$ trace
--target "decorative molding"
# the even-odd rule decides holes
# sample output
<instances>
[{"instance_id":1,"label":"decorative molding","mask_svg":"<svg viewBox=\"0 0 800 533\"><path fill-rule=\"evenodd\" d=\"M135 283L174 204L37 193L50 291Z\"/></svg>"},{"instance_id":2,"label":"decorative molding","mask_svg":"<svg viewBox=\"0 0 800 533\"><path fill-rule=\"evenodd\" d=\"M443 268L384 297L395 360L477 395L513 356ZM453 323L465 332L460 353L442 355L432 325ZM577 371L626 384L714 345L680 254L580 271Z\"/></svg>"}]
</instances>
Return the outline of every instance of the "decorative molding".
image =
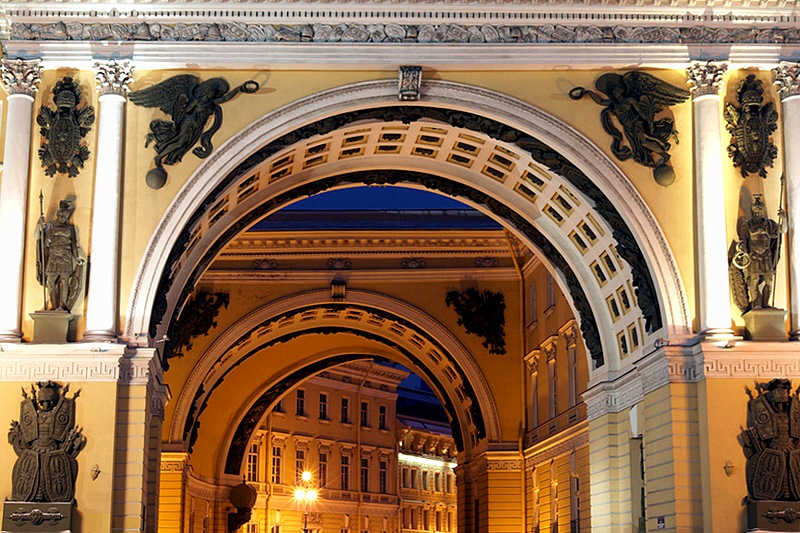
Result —
<instances>
[{"instance_id":1,"label":"decorative molding","mask_svg":"<svg viewBox=\"0 0 800 533\"><path fill-rule=\"evenodd\" d=\"M791 97L800 95L800 63L781 62L773 71L775 76L774 84L778 86L778 89L781 99L784 100Z\"/></svg>"},{"instance_id":2,"label":"decorative molding","mask_svg":"<svg viewBox=\"0 0 800 533\"><path fill-rule=\"evenodd\" d=\"M99 61L94 63L93 68L95 72L96 89L100 96L111 94L126 97L130 91L128 84L133 83L133 76L134 67L129 60L117 61L113 58L105 61Z\"/></svg>"},{"instance_id":3,"label":"decorative molding","mask_svg":"<svg viewBox=\"0 0 800 533\"><path fill-rule=\"evenodd\" d=\"M714 378L731 378L770 379L778 377L790 379L800 378L800 359L795 351L781 354L773 353L753 353L741 354L733 351L731 352L721 352L703 353L702 376L707 379Z\"/></svg>"},{"instance_id":4,"label":"decorative molding","mask_svg":"<svg viewBox=\"0 0 800 533\"><path fill-rule=\"evenodd\" d=\"M15 59L9 59L3 58L0 62L0 75L3 83L9 95L20 94L33 97L38 90L37 86L41 80L40 76L43 68L39 59L24 60L19 58Z\"/></svg>"},{"instance_id":5,"label":"decorative molding","mask_svg":"<svg viewBox=\"0 0 800 533\"><path fill-rule=\"evenodd\" d=\"M542 452L532 451L525 459L525 468L528 470L540 464L545 463L563 456L568 455L578 449L589 445L589 437L588 426L584 425L581 429L573 428L573 431L568 438L556 443L546 442L537 447L543 447Z\"/></svg>"},{"instance_id":6,"label":"decorative molding","mask_svg":"<svg viewBox=\"0 0 800 533\"><path fill-rule=\"evenodd\" d=\"M398 69L398 99L402 101L417 101L420 97L420 93L422 77L422 67L418 66L400 66Z\"/></svg>"},{"instance_id":7,"label":"decorative molding","mask_svg":"<svg viewBox=\"0 0 800 533\"><path fill-rule=\"evenodd\" d=\"M442 44L503 44L522 45L535 43L582 44L771 44L800 43L800 33L797 29L798 20L781 21L779 15L770 17L738 16L735 26L714 15L671 14L663 18L671 25L654 25L648 13L626 13L625 16L604 13L599 24L590 22L592 13L576 13L553 20L548 13L533 12L521 13L516 24L495 24L489 13L482 16L484 24L453 24L446 20L432 20L426 23L408 24L395 13L381 13L382 22L367 23L368 18L375 21L374 12L348 12L340 14L351 22L327 23L313 23L315 13L309 12L301 23L240 22L232 20L223 22L151 22L156 16L149 12L135 22L104 22L72 20L68 25L61 22L14 22L15 13L11 12L11 41L217 42L246 43L250 42L285 43L364 43L393 45L399 43ZM429 13L418 12L418 17L431 18ZM298 20L294 12L287 17Z\"/></svg>"},{"instance_id":8,"label":"decorative molding","mask_svg":"<svg viewBox=\"0 0 800 533\"><path fill-rule=\"evenodd\" d=\"M612 382L604 382L593 387L583 393L583 399L587 407L587 419L591 421L606 414L619 412L632 406L641 401L644 397L642 378L638 371L634 370Z\"/></svg>"},{"instance_id":9,"label":"decorative molding","mask_svg":"<svg viewBox=\"0 0 800 533\"><path fill-rule=\"evenodd\" d=\"M718 95L720 90L723 78L728 66L726 63L718 63L713 61L709 61L705 63L695 63L686 69L688 79L687 82L690 86L690 90L694 98L705 95Z\"/></svg>"}]
</instances>

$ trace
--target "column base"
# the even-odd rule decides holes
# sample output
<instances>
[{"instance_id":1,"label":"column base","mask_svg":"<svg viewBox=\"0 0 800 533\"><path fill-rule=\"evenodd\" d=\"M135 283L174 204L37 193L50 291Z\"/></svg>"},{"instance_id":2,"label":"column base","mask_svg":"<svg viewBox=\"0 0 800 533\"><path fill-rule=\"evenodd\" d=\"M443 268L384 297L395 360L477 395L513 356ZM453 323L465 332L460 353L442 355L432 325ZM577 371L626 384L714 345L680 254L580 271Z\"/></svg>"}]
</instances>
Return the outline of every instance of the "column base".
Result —
<instances>
[{"instance_id":1,"label":"column base","mask_svg":"<svg viewBox=\"0 0 800 533\"><path fill-rule=\"evenodd\" d=\"M735 337L735 333L733 329L729 328L710 328L703 331L699 334L700 341L714 341L727 340L731 339Z\"/></svg>"},{"instance_id":2,"label":"column base","mask_svg":"<svg viewBox=\"0 0 800 533\"><path fill-rule=\"evenodd\" d=\"M21 343L23 334L20 330L7 330L5 331L0 331L0 342L7 343Z\"/></svg>"},{"instance_id":3,"label":"column base","mask_svg":"<svg viewBox=\"0 0 800 533\"><path fill-rule=\"evenodd\" d=\"M107 330L94 330L92 331L86 331L82 337L81 342L111 342L116 343L119 339L115 331Z\"/></svg>"},{"instance_id":4,"label":"column base","mask_svg":"<svg viewBox=\"0 0 800 533\"><path fill-rule=\"evenodd\" d=\"M59 310L47 310L45 311L37 311L30 314L34 322L33 343L50 344L62 344L68 342L69 323L73 320L74 316L67 311Z\"/></svg>"},{"instance_id":5,"label":"column base","mask_svg":"<svg viewBox=\"0 0 800 533\"><path fill-rule=\"evenodd\" d=\"M776 308L764 308L751 310L742 315L745 322L745 336L747 340L758 341L786 341L785 317L787 313L785 310Z\"/></svg>"}]
</instances>

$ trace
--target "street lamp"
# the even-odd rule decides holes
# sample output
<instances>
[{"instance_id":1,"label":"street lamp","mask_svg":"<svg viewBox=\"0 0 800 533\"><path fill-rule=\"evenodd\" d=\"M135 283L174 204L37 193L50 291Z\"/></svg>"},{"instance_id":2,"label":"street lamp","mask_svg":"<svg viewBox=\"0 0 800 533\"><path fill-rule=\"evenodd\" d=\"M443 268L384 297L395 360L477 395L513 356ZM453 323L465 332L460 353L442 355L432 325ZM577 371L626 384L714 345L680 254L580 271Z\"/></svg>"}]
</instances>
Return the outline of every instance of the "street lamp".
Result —
<instances>
[{"instance_id":1,"label":"street lamp","mask_svg":"<svg viewBox=\"0 0 800 533\"><path fill-rule=\"evenodd\" d=\"M303 503L304 508L303 523L303 533L308 533L308 505L316 500L317 496L317 492L312 482L312 474L308 471L303 471L301 475L300 486L296 487L294 494L295 499Z\"/></svg>"}]
</instances>

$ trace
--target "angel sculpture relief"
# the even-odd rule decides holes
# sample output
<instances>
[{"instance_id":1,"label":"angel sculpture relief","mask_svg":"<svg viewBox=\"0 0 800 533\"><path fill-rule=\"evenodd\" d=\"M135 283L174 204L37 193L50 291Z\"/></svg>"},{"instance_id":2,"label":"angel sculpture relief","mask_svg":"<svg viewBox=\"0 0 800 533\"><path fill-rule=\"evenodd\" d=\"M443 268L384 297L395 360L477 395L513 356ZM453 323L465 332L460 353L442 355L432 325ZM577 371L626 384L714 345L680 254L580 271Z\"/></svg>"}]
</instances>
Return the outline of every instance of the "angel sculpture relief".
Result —
<instances>
[{"instance_id":1,"label":"angel sculpture relief","mask_svg":"<svg viewBox=\"0 0 800 533\"><path fill-rule=\"evenodd\" d=\"M172 118L172 120L156 119L150 122L150 132L146 137L146 147L154 141L156 153L154 160L156 167L148 172L146 180L150 188L159 189L166 183L167 175L164 165L173 165L181 161L184 155L200 141L200 145L191 150L197 157L205 158L213 151L212 138L222 125L222 110L220 106L234 97L240 92L253 93L259 89L259 84L252 79L231 90L228 82L222 78L214 78L201 82L199 78L190 74L181 74L173 77L151 87L131 93L129 97L133 103L146 107L157 107ZM206 124L213 115L214 122L206 131Z\"/></svg>"},{"instance_id":2,"label":"angel sculpture relief","mask_svg":"<svg viewBox=\"0 0 800 533\"><path fill-rule=\"evenodd\" d=\"M685 101L691 93L643 72L633 71L622 75L611 73L600 76L595 83L596 89L606 97L581 87L576 87L569 91L569 97L575 100L588 96L596 103L605 107L601 113L601 122L605 131L613 138L611 149L615 156L622 161L632 158L638 163L652 168L655 181L661 185L666 186L674 182L675 176L673 169L668 165L669 160L670 138L674 138L677 144L677 132L674 127L674 121L670 118L655 118L664 108ZM624 134L617 128L613 118L622 126Z\"/></svg>"}]
</instances>

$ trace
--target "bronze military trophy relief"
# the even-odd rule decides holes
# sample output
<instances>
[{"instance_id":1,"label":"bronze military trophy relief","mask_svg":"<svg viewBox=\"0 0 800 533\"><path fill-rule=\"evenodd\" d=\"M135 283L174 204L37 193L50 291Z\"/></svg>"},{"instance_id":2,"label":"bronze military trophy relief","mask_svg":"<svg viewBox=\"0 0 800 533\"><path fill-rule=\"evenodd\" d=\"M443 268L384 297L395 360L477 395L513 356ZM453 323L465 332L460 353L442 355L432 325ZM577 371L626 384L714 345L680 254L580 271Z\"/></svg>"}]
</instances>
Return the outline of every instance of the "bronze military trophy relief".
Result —
<instances>
[{"instance_id":1,"label":"bronze military trophy relief","mask_svg":"<svg viewBox=\"0 0 800 533\"><path fill-rule=\"evenodd\" d=\"M36 254L37 280L43 287L44 310L35 312L31 316L34 321L34 343L66 343L69 323L73 317L71 311L82 291L85 260L81 256L75 227L69 221L74 210L74 202L67 200L60 201L55 219L48 222L44 220L43 197L40 192L40 217L35 229L36 241Z\"/></svg>"},{"instance_id":2,"label":"bronze military trophy relief","mask_svg":"<svg viewBox=\"0 0 800 533\"><path fill-rule=\"evenodd\" d=\"M71 77L65 77L57 82L53 90L53 95L56 106L55 111L45 106L40 108L37 118L37 124L41 127L40 132L43 137L42 145L38 152L46 175L53 176L57 173L63 173L71 177L77 176L89 156L89 150L85 145L81 145L81 140L86 136L95 120L94 109L90 106L78 107L81 97L81 92Z\"/></svg>"},{"instance_id":3,"label":"bronze military trophy relief","mask_svg":"<svg viewBox=\"0 0 800 533\"><path fill-rule=\"evenodd\" d=\"M75 402L81 391L68 398L69 385L63 386L51 380L32 385L30 397L24 388L19 421L12 421L8 434L8 441L17 456L12 472L12 499L4 501L3 530L18 532L69 531L72 527L73 500L78 467L76 458L85 445L86 439L75 425Z\"/></svg>"},{"instance_id":4,"label":"bronze military trophy relief","mask_svg":"<svg viewBox=\"0 0 800 533\"><path fill-rule=\"evenodd\" d=\"M745 473L748 493L746 500L748 511L748 531L754 530L766 532L779 531L800 531L800 401L797 390L792 391L792 382L787 379L774 379L766 383L756 383L756 396L749 388L745 387L748 397L747 428L740 433L739 440L746 457Z\"/></svg>"},{"instance_id":5,"label":"bronze military trophy relief","mask_svg":"<svg viewBox=\"0 0 800 533\"><path fill-rule=\"evenodd\" d=\"M163 165L173 165L181 161L185 154L200 141L200 145L191 151L198 157L205 158L213 151L212 138L221 126L223 117L221 105L236 96L239 92L254 93L259 89L259 84L252 79L231 90L228 82L222 78L214 78L201 82L199 78L190 74L183 74L172 77L146 89L130 93L129 98L133 103L145 107L156 107L171 117L172 120L156 119L150 122L150 132L146 137L146 148L153 141L156 152L154 160L155 168L150 170L146 177L146 182L151 188L158 189L165 185L168 175ZM213 116L212 126L205 131L207 122Z\"/></svg>"},{"instance_id":6,"label":"bronze military trophy relief","mask_svg":"<svg viewBox=\"0 0 800 533\"><path fill-rule=\"evenodd\" d=\"M773 308L774 296L773 288L777 270L783 233L788 229L783 209L779 209L779 218L777 222L768 218L761 194L755 194L750 209L750 216L741 218L737 225L738 240L733 247L729 268L730 285L735 302L742 312L745 320L745 333L748 340L786 340L785 329L785 310Z\"/></svg>"},{"instance_id":7,"label":"bronze military trophy relief","mask_svg":"<svg viewBox=\"0 0 800 533\"><path fill-rule=\"evenodd\" d=\"M728 102L724 113L727 124L727 129L732 136L728 151L735 167L739 169L743 178L750 174L759 174L763 179L767 177L766 167L772 167L777 154L777 147L772 143L770 136L777 128L778 115L772 103L761 105L763 92L762 83L754 74L750 74L738 84L737 93L738 107Z\"/></svg>"},{"instance_id":8,"label":"bronze military trophy relief","mask_svg":"<svg viewBox=\"0 0 800 533\"><path fill-rule=\"evenodd\" d=\"M611 151L621 162L631 158L639 164L652 168L655 181L664 187L674 183L675 173L669 163L670 138L677 142L677 134L672 118L655 118L666 107L683 102L689 97L690 93L643 72L633 71L621 75L613 73L603 74L595 82L596 89L605 96L581 87L575 87L568 92L571 99L578 100L588 95L595 103L605 107L601 113L601 122L604 129L612 138ZM623 133L618 128L616 123L622 126Z\"/></svg>"}]
</instances>

